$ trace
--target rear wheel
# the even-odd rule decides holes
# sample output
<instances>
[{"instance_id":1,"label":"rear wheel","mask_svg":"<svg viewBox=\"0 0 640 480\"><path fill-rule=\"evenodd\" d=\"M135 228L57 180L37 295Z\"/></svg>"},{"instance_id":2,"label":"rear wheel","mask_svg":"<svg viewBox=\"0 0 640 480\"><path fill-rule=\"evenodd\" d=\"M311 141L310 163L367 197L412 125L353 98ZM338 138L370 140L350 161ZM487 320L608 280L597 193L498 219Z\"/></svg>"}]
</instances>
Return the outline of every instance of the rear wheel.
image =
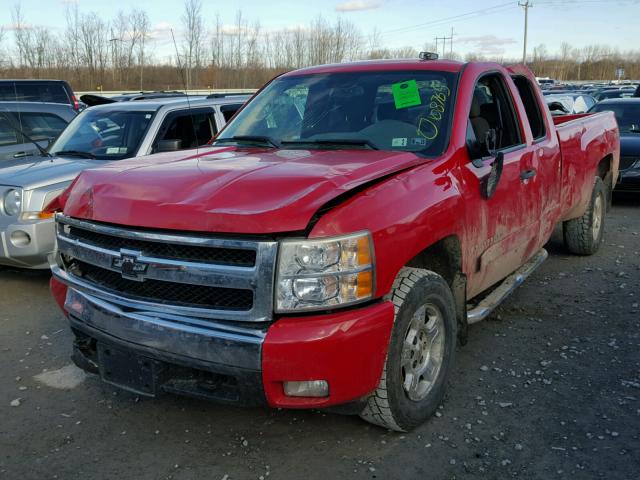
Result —
<instances>
[{"instance_id":1,"label":"rear wheel","mask_svg":"<svg viewBox=\"0 0 640 480\"><path fill-rule=\"evenodd\" d=\"M603 240L604 230L605 215L607 207L607 191L601 178L596 177L589 205L584 214L580 217L563 222L563 229L564 243L570 252L579 255L592 255L598 250Z\"/></svg>"},{"instance_id":2,"label":"rear wheel","mask_svg":"<svg viewBox=\"0 0 640 480\"><path fill-rule=\"evenodd\" d=\"M442 277L431 271L405 267L396 278L390 298L395 306L395 320L383 373L377 389L369 398L360 416L367 421L392 430L407 431L421 424L435 412L443 397L455 351L456 325L454 301L450 288Z\"/></svg>"}]
</instances>

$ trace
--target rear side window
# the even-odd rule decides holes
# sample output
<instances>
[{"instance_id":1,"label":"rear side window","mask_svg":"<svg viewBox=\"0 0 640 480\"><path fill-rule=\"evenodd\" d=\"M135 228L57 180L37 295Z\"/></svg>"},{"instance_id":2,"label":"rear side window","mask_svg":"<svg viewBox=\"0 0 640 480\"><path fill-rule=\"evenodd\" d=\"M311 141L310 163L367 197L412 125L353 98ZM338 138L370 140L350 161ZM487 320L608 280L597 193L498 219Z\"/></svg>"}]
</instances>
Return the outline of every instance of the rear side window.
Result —
<instances>
[{"instance_id":1,"label":"rear side window","mask_svg":"<svg viewBox=\"0 0 640 480\"><path fill-rule=\"evenodd\" d=\"M475 136L480 145L483 154L488 154L492 151L510 148L522 144L522 135L518 124L514 106L502 76L498 74L489 74L480 78L475 87L469 119L469 125L472 131L467 133L468 138Z\"/></svg>"},{"instance_id":2,"label":"rear side window","mask_svg":"<svg viewBox=\"0 0 640 480\"><path fill-rule=\"evenodd\" d=\"M541 110L533 89L531 82L524 76L514 76L513 79L522 100L532 133L534 139L539 139L546 136L546 130Z\"/></svg>"},{"instance_id":3,"label":"rear side window","mask_svg":"<svg viewBox=\"0 0 640 480\"><path fill-rule=\"evenodd\" d=\"M0 101L46 102L55 103L70 104L71 102L62 84L57 82L31 82L27 83L15 82L0 82Z\"/></svg>"},{"instance_id":4,"label":"rear side window","mask_svg":"<svg viewBox=\"0 0 640 480\"><path fill-rule=\"evenodd\" d=\"M62 119L54 114L43 113L21 112L19 117L23 132L34 140L38 141L52 139L56 138L68 124Z\"/></svg>"}]
</instances>

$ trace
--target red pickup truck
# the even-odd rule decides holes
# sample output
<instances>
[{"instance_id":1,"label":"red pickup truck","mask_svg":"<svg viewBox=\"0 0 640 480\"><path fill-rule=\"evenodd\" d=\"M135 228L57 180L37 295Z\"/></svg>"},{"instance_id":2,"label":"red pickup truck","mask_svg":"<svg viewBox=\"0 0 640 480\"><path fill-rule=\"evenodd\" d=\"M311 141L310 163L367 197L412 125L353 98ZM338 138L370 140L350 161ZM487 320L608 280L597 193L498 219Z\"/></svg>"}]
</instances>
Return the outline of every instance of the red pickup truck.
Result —
<instances>
[{"instance_id":1,"label":"red pickup truck","mask_svg":"<svg viewBox=\"0 0 640 480\"><path fill-rule=\"evenodd\" d=\"M262 88L208 147L188 153L176 152L118 162L83 172L56 203L58 253L53 264L52 290L75 335L73 359L80 367L119 387L144 395L173 392L231 403L291 408L327 408L360 414L364 419L392 430L409 430L428 418L441 402L454 360L456 339L465 344L468 325L484 318L547 257L543 247L557 224L562 221L567 249L582 256L594 253L602 243L605 215L618 172L619 134L612 112L551 118L531 71L520 65L508 69L494 63L462 63L432 60L427 54L421 60L377 61L312 67L281 75Z\"/></svg>"}]
</instances>

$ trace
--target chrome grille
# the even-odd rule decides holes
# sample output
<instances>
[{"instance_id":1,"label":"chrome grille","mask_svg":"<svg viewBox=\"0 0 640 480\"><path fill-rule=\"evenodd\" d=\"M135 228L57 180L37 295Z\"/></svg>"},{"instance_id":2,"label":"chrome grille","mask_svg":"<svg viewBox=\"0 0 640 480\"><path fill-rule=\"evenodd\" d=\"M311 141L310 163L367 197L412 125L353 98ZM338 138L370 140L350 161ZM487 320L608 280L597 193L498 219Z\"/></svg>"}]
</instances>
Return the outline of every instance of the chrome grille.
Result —
<instances>
[{"instance_id":1,"label":"chrome grille","mask_svg":"<svg viewBox=\"0 0 640 480\"><path fill-rule=\"evenodd\" d=\"M151 312L160 317L184 316L236 321L268 321L272 318L274 270L277 246L276 242L213 238L204 235L192 234L188 235L139 230L76 219L56 214L59 265L52 270L58 278L74 289L133 310Z\"/></svg>"},{"instance_id":2,"label":"chrome grille","mask_svg":"<svg viewBox=\"0 0 640 480\"><path fill-rule=\"evenodd\" d=\"M191 245L174 244L128 238L116 237L93 231L71 226L67 233L68 237L82 240L92 245L108 249L117 250L124 248L139 251L145 256L181 260L191 262L198 262L249 267L255 266L256 251L251 249L241 249L206 247Z\"/></svg>"},{"instance_id":3,"label":"chrome grille","mask_svg":"<svg viewBox=\"0 0 640 480\"><path fill-rule=\"evenodd\" d=\"M67 268L71 273L96 285L104 288L114 293L124 294L133 299L176 305L239 310L250 310L253 305L253 290L225 288L167 282L159 280L148 280L141 282L124 278L119 273L73 259Z\"/></svg>"}]
</instances>

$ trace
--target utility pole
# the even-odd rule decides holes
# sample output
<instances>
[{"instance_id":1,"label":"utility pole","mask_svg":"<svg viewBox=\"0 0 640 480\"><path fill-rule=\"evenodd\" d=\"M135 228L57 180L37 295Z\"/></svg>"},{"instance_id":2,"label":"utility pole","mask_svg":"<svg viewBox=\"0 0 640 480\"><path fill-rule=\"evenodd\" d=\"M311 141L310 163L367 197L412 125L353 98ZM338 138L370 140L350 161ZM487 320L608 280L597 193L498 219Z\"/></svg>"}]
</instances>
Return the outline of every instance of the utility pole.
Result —
<instances>
[{"instance_id":1,"label":"utility pole","mask_svg":"<svg viewBox=\"0 0 640 480\"><path fill-rule=\"evenodd\" d=\"M451 31L451 33L449 38L450 40L450 57L452 60L453 56L453 44L454 30L452 26Z\"/></svg>"},{"instance_id":2,"label":"utility pole","mask_svg":"<svg viewBox=\"0 0 640 480\"><path fill-rule=\"evenodd\" d=\"M452 28L452 33L450 37L445 36L441 37L435 37L435 47L436 53L438 53L438 49L439 41L442 40L442 58L445 58L446 54L446 45L448 40L450 42L450 46L451 54L453 50L452 45L453 34L453 30Z\"/></svg>"},{"instance_id":3,"label":"utility pole","mask_svg":"<svg viewBox=\"0 0 640 480\"><path fill-rule=\"evenodd\" d=\"M531 0L527 0L523 2L518 2L519 6L523 7L525 12L524 29L524 37L523 54L523 58L522 63L526 65L527 45L528 21L528 9L533 7Z\"/></svg>"}]
</instances>

